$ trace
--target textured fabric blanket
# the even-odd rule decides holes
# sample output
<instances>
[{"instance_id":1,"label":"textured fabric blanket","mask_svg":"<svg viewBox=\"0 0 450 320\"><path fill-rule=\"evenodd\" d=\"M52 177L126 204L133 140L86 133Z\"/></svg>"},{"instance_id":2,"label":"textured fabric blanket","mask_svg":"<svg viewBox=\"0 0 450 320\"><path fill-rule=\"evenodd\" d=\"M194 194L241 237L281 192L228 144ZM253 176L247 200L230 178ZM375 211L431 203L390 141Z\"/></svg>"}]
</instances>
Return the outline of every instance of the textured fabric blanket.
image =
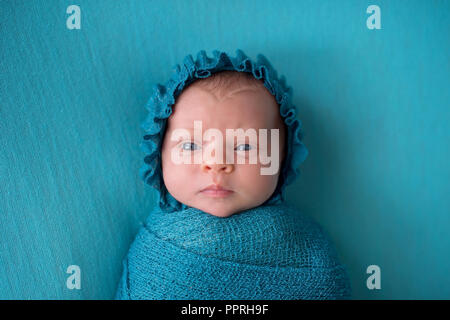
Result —
<instances>
[{"instance_id":1,"label":"textured fabric blanket","mask_svg":"<svg viewBox=\"0 0 450 320\"><path fill-rule=\"evenodd\" d=\"M350 288L346 271L339 262L333 246L319 225L287 204L262 206L241 212L228 218L219 218L194 208L169 213L158 210L151 213L135 239L124 262L124 270L115 299L247 299L346 299L350 297Z\"/></svg>"}]
</instances>

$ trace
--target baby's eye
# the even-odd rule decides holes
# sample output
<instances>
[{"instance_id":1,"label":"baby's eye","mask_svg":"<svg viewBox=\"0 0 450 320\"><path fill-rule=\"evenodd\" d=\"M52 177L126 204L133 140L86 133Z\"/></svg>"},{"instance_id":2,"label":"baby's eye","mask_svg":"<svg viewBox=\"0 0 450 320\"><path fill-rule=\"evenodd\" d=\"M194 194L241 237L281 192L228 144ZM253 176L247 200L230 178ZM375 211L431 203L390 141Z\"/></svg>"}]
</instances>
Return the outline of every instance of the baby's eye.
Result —
<instances>
[{"instance_id":1,"label":"baby's eye","mask_svg":"<svg viewBox=\"0 0 450 320\"><path fill-rule=\"evenodd\" d=\"M235 149L238 151L248 151L253 148L248 144L242 144L238 146Z\"/></svg>"},{"instance_id":2,"label":"baby's eye","mask_svg":"<svg viewBox=\"0 0 450 320\"><path fill-rule=\"evenodd\" d=\"M199 147L193 142L186 142L181 145L181 148L184 150L190 151L199 149Z\"/></svg>"}]
</instances>

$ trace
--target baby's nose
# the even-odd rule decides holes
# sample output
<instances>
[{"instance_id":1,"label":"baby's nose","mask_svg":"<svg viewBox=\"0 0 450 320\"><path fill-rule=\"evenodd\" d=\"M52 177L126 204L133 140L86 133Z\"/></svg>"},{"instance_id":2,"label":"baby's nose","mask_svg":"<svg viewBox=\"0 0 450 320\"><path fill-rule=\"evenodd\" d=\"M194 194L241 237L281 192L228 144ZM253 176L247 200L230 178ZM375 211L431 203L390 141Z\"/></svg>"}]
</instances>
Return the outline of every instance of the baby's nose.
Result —
<instances>
[{"instance_id":1,"label":"baby's nose","mask_svg":"<svg viewBox=\"0 0 450 320\"><path fill-rule=\"evenodd\" d=\"M228 155L227 152L222 149L214 147L212 150L206 151L206 148L203 154L201 166L201 170L204 172L229 173L233 172L234 168L233 163L227 163L227 159Z\"/></svg>"},{"instance_id":2,"label":"baby's nose","mask_svg":"<svg viewBox=\"0 0 450 320\"><path fill-rule=\"evenodd\" d=\"M234 168L233 164L229 164L223 163L222 164L218 163L214 163L210 162L211 163L203 162L201 166L201 169L202 171L207 173L212 171L217 173L221 172L225 173L229 173L233 172Z\"/></svg>"}]
</instances>

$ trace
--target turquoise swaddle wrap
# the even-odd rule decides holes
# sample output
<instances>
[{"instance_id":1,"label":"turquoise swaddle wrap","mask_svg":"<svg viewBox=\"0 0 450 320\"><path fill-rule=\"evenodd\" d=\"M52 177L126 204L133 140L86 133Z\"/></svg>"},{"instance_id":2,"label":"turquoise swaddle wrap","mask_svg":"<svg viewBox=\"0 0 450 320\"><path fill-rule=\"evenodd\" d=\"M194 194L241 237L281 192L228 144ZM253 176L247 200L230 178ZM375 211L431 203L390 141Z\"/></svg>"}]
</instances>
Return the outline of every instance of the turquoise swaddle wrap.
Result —
<instances>
[{"instance_id":1,"label":"turquoise swaddle wrap","mask_svg":"<svg viewBox=\"0 0 450 320\"><path fill-rule=\"evenodd\" d=\"M124 273L117 292L116 299L212 299L230 300L235 299L251 300L256 299L344 299L349 297L350 293L346 271L338 261L335 250L320 226L311 219L285 204L261 206L244 211L227 218L216 217L195 208L169 213L157 210L150 215L132 245L127 258L124 262Z\"/></svg>"},{"instance_id":2,"label":"turquoise swaddle wrap","mask_svg":"<svg viewBox=\"0 0 450 320\"><path fill-rule=\"evenodd\" d=\"M175 73L165 85L157 84L147 106L149 114L142 126L146 133L141 146L145 153L144 164L140 172L142 179L158 191L158 206L151 212L146 222L140 229L123 263L124 268L115 299L341 299L350 298L350 288L346 270L339 262L333 246L319 225L287 204L284 198L285 187L293 181L299 173L297 168L305 159L308 153L302 142L301 123L296 117L296 108L291 102L292 89L286 86L284 77L278 78L277 73L263 55L258 55L256 63L252 61L239 49L235 58L216 50L210 58L202 49L195 60L189 54L184 60L183 64L175 66ZM161 148L167 121L177 98L185 87L196 80L224 70L231 70L250 73L257 79L261 80L280 106L280 112L286 127L286 155L281 168L277 186L271 197L260 206L237 213L227 218L219 218L179 202L167 191L162 177L161 160Z\"/></svg>"}]
</instances>

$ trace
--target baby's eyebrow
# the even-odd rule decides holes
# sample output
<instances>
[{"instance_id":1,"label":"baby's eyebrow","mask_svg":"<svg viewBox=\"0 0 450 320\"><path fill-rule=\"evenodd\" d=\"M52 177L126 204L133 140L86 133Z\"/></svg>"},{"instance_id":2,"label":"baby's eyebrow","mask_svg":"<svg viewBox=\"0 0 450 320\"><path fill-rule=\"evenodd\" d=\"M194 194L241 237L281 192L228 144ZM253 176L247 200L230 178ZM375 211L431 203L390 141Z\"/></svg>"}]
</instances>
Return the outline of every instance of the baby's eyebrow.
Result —
<instances>
[{"instance_id":1,"label":"baby's eyebrow","mask_svg":"<svg viewBox=\"0 0 450 320\"><path fill-rule=\"evenodd\" d=\"M181 135L180 135L175 139L173 139L173 134L175 130L183 129L189 131L190 133L190 139L192 140L194 136L193 131L194 133L193 127L184 127L180 126L180 127L173 128L170 132L166 132L166 137L169 141L169 144L172 145L178 144L180 141L188 139L186 138L188 137Z\"/></svg>"}]
</instances>

